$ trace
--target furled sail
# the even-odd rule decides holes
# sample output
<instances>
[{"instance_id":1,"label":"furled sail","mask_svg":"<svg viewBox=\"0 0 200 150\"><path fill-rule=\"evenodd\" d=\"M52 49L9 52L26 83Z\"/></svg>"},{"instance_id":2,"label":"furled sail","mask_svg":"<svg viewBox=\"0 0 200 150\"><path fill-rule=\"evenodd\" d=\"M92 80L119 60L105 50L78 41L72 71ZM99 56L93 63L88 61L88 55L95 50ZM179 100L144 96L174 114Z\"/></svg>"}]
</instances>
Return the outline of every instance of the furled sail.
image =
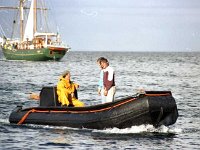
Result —
<instances>
[{"instance_id":1,"label":"furled sail","mask_svg":"<svg viewBox=\"0 0 200 150\"><path fill-rule=\"evenodd\" d=\"M31 5L27 21L24 34L24 38L23 41L28 41L26 40L31 41L33 38L34 32L33 34L34 26L34 0L32 0L31 3Z\"/></svg>"}]
</instances>

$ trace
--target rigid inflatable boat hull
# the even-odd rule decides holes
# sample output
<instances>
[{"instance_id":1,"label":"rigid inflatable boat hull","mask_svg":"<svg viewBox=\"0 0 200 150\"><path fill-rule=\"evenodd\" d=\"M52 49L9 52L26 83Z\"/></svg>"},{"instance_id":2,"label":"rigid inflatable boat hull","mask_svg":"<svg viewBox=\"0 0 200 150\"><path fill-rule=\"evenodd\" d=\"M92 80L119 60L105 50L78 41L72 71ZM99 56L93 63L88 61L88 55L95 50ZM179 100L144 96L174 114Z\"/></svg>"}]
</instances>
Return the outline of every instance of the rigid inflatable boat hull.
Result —
<instances>
[{"instance_id":1,"label":"rigid inflatable boat hull","mask_svg":"<svg viewBox=\"0 0 200 150\"><path fill-rule=\"evenodd\" d=\"M81 128L100 129L117 127L118 128L125 128L130 127L135 125L150 124L154 125L156 127L163 125L167 126L175 123L177 119L178 115L177 107L174 99L171 95L165 96L149 96L142 95L135 97L127 97L122 99L111 103L101 104L93 106L83 107L71 107L49 106L48 107L42 106L24 109L21 107L16 107L11 114L9 118L10 123L27 124L51 125L60 126L64 126L76 128Z\"/></svg>"}]
</instances>

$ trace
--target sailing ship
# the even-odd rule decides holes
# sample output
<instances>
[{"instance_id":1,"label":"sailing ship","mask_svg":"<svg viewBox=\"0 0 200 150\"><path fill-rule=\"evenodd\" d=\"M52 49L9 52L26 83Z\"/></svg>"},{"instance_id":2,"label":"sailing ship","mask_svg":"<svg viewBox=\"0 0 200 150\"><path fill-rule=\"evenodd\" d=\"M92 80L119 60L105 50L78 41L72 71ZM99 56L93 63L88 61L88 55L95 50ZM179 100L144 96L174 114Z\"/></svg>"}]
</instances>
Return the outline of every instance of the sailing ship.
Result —
<instances>
[{"instance_id":1,"label":"sailing ship","mask_svg":"<svg viewBox=\"0 0 200 150\"><path fill-rule=\"evenodd\" d=\"M55 60L59 60L64 57L65 53L69 51L70 47L65 45L64 44L61 40L60 34L57 32L58 33L51 32L48 28L48 27L41 32L38 28L39 28L37 23L39 22L38 20L39 16L41 16L42 12L40 15L38 14L39 11L43 11L45 16L43 17L47 17L47 11L50 10L45 7L47 6L44 7L44 3L45 2L41 3L41 0L40 1L36 0L19 0L19 6L17 7L0 6L0 9L10 8L11 9L16 9L19 14L21 14L17 17L19 18L19 22L20 28L19 26L20 39L18 36L18 39L11 37L13 38L8 38L4 35L1 39L1 48L6 59L11 60L19 60L38 61ZM25 18L25 10L29 9L28 14L27 18L26 16ZM39 2L43 5L42 7L39 7ZM16 20L14 20L12 24L16 24ZM26 6L29 4L31 6ZM42 20L47 20L46 18ZM48 23L47 21L46 24Z\"/></svg>"}]
</instances>

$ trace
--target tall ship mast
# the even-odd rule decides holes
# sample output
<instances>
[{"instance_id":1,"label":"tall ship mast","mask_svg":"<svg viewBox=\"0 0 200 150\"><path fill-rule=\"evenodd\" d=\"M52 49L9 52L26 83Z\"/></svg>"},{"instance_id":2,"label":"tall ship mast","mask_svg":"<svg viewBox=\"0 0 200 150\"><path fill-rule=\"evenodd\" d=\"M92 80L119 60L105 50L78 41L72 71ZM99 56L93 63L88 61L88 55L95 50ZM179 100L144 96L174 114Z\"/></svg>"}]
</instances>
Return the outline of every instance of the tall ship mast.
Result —
<instances>
[{"instance_id":1,"label":"tall ship mast","mask_svg":"<svg viewBox=\"0 0 200 150\"><path fill-rule=\"evenodd\" d=\"M0 12L5 9L12 10L16 10L17 18L13 20L13 27L17 24L19 24L18 33L19 33L17 38L13 36L15 32L16 28L12 29L12 36L8 38L3 31L3 29L0 25L0 30L2 30L3 35L0 39L1 47L4 55L6 59L11 60L23 60L36 61L55 60L59 60L63 58L65 54L70 50L69 46L67 46L61 41L61 37L59 33L52 32L49 25L50 21L47 18L49 9L45 5L45 1L41 0L18 0L18 6L11 7L9 6L0 6ZM44 27L38 27L38 23L46 25ZM29 15L25 16L25 14L27 11ZM38 19L40 15L41 20ZM17 23L17 19L19 20ZM41 5L40 7L39 2Z\"/></svg>"}]
</instances>

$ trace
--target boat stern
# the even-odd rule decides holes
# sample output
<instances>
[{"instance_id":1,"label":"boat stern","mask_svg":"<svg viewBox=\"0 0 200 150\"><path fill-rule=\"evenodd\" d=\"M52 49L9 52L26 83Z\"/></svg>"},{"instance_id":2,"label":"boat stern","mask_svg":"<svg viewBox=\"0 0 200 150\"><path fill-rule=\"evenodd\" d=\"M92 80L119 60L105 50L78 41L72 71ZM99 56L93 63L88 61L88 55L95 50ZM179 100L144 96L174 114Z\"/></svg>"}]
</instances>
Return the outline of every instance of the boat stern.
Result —
<instances>
[{"instance_id":1,"label":"boat stern","mask_svg":"<svg viewBox=\"0 0 200 150\"><path fill-rule=\"evenodd\" d=\"M150 92L152 91L146 91L146 96L148 97L149 107L149 111L151 116L152 122L152 124L156 127L163 125L167 126L171 125L175 123L178 117L178 113L177 106L175 100L170 91L156 91Z\"/></svg>"}]
</instances>

